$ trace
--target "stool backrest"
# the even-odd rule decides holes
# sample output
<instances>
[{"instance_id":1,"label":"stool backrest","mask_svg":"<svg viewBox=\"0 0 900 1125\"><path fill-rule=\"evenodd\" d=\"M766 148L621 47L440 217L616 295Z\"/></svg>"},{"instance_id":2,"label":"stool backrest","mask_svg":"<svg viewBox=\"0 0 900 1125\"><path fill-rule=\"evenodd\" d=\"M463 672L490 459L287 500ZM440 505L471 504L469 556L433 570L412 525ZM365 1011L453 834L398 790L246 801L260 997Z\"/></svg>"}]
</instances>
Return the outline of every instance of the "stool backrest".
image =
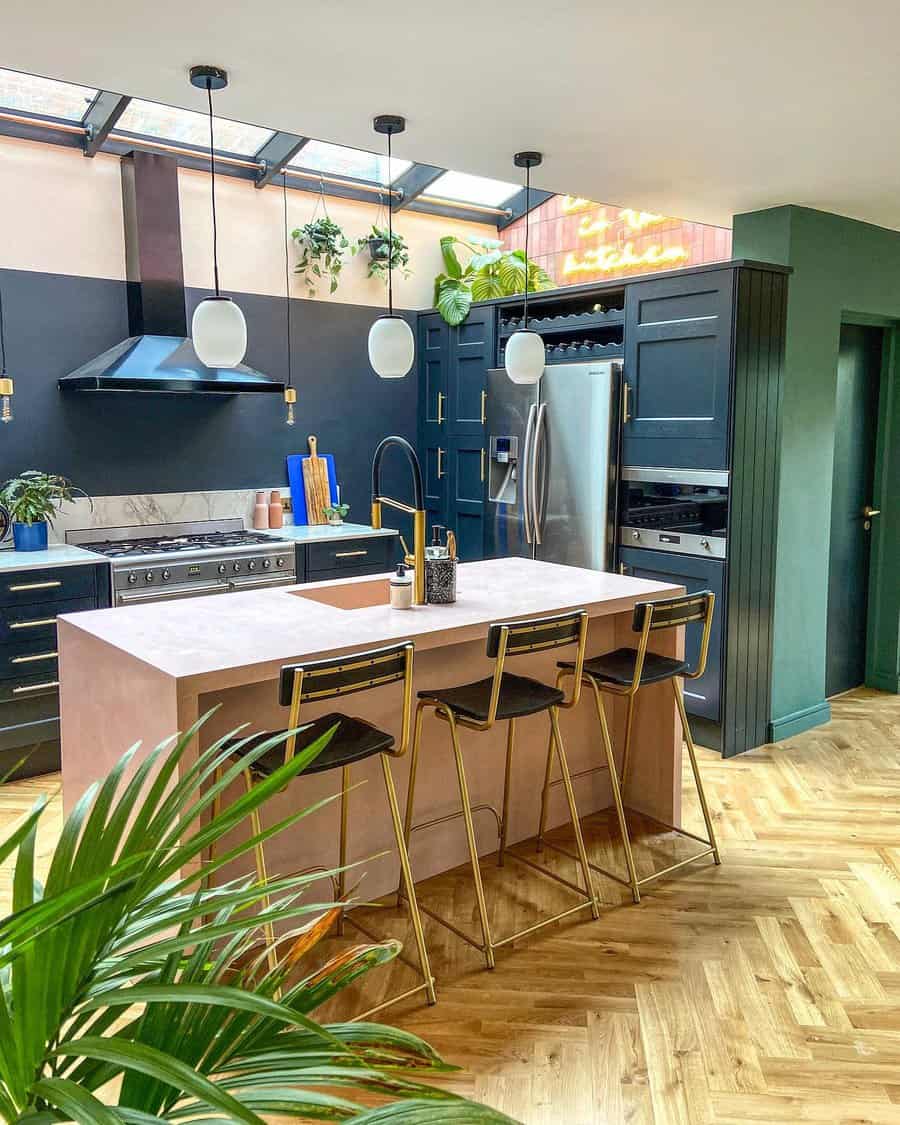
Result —
<instances>
[{"instance_id":1,"label":"stool backrest","mask_svg":"<svg viewBox=\"0 0 900 1125\"><path fill-rule=\"evenodd\" d=\"M407 641L390 646L347 654L339 657L282 666L280 676L280 704L291 708L289 727L297 727L301 703L308 701L321 701L399 682L404 684L401 740L396 752L398 756L406 752L409 739L412 687L413 642ZM288 758L292 757L295 739L291 736L286 749Z\"/></svg>"},{"instance_id":2,"label":"stool backrest","mask_svg":"<svg viewBox=\"0 0 900 1125\"><path fill-rule=\"evenodd\" d=\"M715 596L713 592L706 590L659 600L634 604L632 627L633 631L641 633L641 640L638 651L638 658L634 679L635 690L639 681L649 632L684 626L696 622L703 622L700 650L696 666L692 671L684 673L687 678L696 678L703 674L706 666Z\"/></svg>"}]
</instances>

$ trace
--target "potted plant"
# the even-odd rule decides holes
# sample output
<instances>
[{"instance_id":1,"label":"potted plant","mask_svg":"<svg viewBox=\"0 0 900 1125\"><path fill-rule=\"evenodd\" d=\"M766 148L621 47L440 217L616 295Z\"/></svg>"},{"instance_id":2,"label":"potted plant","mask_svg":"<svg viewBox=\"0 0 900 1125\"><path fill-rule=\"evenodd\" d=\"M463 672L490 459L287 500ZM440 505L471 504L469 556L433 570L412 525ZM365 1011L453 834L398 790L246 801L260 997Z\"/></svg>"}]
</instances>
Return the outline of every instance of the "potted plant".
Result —
<instances>
[{"instance_id":1,"label":"potted plant","mask_svg":"<svg viewBox=\"0 0 900 1125\"><path fill-rule=\"evenodd\" d=\"M7 509L13 529L14 544L17 551L31 551L46 550L48 543L48 528L63 502L71 501L77 496L87 497L87 493L75 486L65 477L36 470L27 470L17 477L7 480L0 488L0 503Z\"/></svg>"},{"instance_id":2,"label":"potted plant","mask_svg":"<svg viewBox=\"0 0 900 1125\"><path fill-rule=\"evenodd\" d=\"M452 326L458 325L464 321L473 302L524 293L527 268L528 288L531 293L553 288L556 282L532 259L526 264L524 251L503 249L500 240L474 237L465 240L452 236L445 236L439 241L446 271L435 277L434 304L446 322ZM461 262L456 249L457 245L470 255L465 265Z\"/></svg>"},{"instance_id":3,"label":"potted plant","mask_svg":"<svg viewBox=\"0 0 900 1125\"><path fill-rule=\"evenodd\" d=\"M349 512L350 506L345 503L336 503L328 505L323 508L323 512L329 524L336 526L341 525Z\"/></svg>"},{"instance_id":4,"label":"potted plant","mask_svg":"<svg viewBox=\"0 0 900 1125\"><path fill-rule=\"evenodd\" d=\"M343 255L350 244L341 227L325 214L294 230L291 236L300 249L300 256L294 271L303 277L309 296L314 297L317 293L319 281L328 280L331 295L336 291L343 262Z\"/></svg>"},{"instance_id":5,"label":"potted plant","mask_svg":"<svg viewBox=\"0 0 900 1125\"><path fill-rule=\"evenodd\" d=\"M369 253L368 278L377 277L386 281L389 264L389 244L393 248L390 257L390 265L394 272L398 272L406 279L413 273L409 267L409 250L405 239L395 231L391 232L387 227L380 227L377 223L372 226L370 233L360 237L351 249L351 254L356 255L368 248Z\"/></svg>"}]
</instances>

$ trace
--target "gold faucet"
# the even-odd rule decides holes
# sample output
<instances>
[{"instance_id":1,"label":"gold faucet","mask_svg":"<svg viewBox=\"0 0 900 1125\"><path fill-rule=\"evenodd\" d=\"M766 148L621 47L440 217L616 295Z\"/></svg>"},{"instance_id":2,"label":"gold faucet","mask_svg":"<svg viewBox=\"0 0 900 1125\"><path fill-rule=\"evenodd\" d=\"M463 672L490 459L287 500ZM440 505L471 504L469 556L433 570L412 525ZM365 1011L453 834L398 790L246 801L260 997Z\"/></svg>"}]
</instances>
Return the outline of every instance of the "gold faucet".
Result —
<instances>
[{"instance_id":1,"label":"gold faucet","mask_svg":"<svg viewBox=\"0 0 900 1125\"><path fill-rule=\"evenodd\" d=\"M372 487L371 520L372 527L378 529L382 528L382 504L413 516L414 542L413 554L405 553L404 562L414 568L414 605L425 605L425 549L426 515L424 508L424 494L420 464L414 449L406 439L398 436L388 436L380 442L374 454L372 468ZM414 507L381 494L381 462L385 450L394 445L399 446L405 453L412 469L414 489Z\"/></svg>"}]
</instances>

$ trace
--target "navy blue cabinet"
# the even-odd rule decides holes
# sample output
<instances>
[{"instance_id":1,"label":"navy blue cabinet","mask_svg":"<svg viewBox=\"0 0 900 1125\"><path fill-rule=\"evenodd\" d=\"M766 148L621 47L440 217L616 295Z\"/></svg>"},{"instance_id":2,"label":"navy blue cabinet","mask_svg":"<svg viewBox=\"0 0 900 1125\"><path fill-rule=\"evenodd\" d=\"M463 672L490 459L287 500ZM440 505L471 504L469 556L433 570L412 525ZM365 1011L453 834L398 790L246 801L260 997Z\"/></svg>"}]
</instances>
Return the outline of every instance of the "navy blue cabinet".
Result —
<instances>
[{"instance_id":1,"label":"navy blue cabinet","mask_svg":"<svg viewBox=\"0 0 900 1125\"><path fill-rule=\"evenodd\" d=\"M728 469L729 406L731 377L734 270L722 269L630 284L626 288L624 389L627 413L623 417L623 463L632 466Z\"/></svg>"},{"instance_id":2,"label":"navy blue cabinet","mask_svg":"<svg viewBox=\"0 0 900 1125\"><path fill-rule=\"evenodd\" d=\"M485 406L488 369L494 366L495 345L495 321L496 311L493 306L473 308L466 320L451 331L449 343L448 412L448 430L452 436L483 436L485 427Z\"/></svg>"},{"instance_id":3,"label":"navy blue cabinet","mask_svg":"<svg viewBox=\"0 0 900 1125\"><path fill-rule=\"evenodd\" d=\"M635 577L683 585L688 593L710 589L716 596L707 665L704 675L695 680L686 680L684 684L685 705L689 714L715 721L720 719L722 661L725 605L724 595L725 561L679 554L624 547L619 550L619 560L624 573ZM702 627L698 622L686 626L685 645L685 658L693 664L698 658Z\"/></svg>"},{"instance_id":4,"label":"navy blue cabinet","mask_svg":"<svg viewBox=\"0 0 900 1125\"><path fill-rule=\"evenodd\" d=\"M460 561L471 561L483 558L485 491L485 480L487 456L481 435L470 437L454 437L450 439L448 454L448 477L447 526L453 529L457 536Z\"/></svg>"}]
</instances>

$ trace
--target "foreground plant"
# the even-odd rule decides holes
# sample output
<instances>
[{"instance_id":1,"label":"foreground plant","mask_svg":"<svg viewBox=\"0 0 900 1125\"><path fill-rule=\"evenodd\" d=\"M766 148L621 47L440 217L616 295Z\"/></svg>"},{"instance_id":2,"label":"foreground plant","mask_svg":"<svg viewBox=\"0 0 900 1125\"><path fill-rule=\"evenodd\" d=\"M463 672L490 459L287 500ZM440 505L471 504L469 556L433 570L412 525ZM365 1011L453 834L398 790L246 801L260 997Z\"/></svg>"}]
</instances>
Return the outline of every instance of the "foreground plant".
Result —
<instances>
[{"instance_id":1,"label":"foreground plant","mask_svg":"<svg viewBox=\"0 0 900 1125\"><path fill-rule=\"evenodd\" d=\"M363 974L397 955L398 942L353 948L303 976L298 963L327 931L338 908L306 899L316 874L271 879L265 886L248 877L211 885L210 876L280 831L293 828L327 801L300 810L253 836L245 824L253 811L306 767L328 742L329 733L246 793L226 804L224 794L245 767L283 738L275 736L235 762L221 738L190 765L187 754L202 722L182 737L160 745L128 776L137 746L128 751L104 781L88 790L66 820L42 889L34 879L35 840L44 805L41 801L0 847L0 862L15 854L12 913L0 922L0 1114L6 1122L34 1125L57 1121L102 1125L183 1122L263 1124L260 1114L390 1125L438 1122L501 1123L510 1119L416 1080L451 1070L426 1043L411 1034L376 1024L318 1024L310 1013ZM259 938L268 923L289 927L290 954L273 970L267 969ZM208 848L238 827L235 844L216 849L216 861L200 866ZM391 1099L389 1104L367 1110L352 1098L361 1093ZM218 793L222 808L212 824L208 816Z\"/></svg>"}]
</instances>

